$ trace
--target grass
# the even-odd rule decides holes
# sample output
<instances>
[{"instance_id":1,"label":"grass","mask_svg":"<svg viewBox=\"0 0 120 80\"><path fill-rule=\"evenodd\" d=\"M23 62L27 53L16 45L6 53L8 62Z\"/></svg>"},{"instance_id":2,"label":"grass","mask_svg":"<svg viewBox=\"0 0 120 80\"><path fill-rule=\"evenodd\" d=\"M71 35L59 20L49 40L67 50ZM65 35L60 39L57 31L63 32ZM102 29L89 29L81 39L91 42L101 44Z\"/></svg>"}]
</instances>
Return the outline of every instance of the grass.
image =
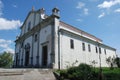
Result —
<instances>
[{"instance_id":1,"label":"grass","mask_svg":"<svg viewBox=\"0 0 120 80\"><path fill-rule=\"evenodd\" d=\"M106 68L102 68L102 72L104 79L105 80L120 80L120 68L112 68L114 69ZM95 72L99 73L97 72L99 72L99 68L95 68Z\"/></svg>"},{"instance_id":2,"label":"grass","mask_svg":"<svg viewBox=\"0 0 120 80\"><path fill-rule=\"evenodd\" d=\"M103 79L101 80L120 80L120 68L115 68L111 69L107 67L103 67L105 68L102 68L102 73ZM56 72L60 74L61 72L62 76L67 76L68 75L67 70L59 70ZM99 74L99 70L101 70L99 68L95 68L94 70L97 75ZM64 79L63 78L63 80L64 80ZM97 80L97 79L96 78L96 80Z\"/></svg>"},{"instance_id":3,"label":"grass","mask_svg":"<svg viewBox=\"0 0 120 80\"><path fill-rule=\"evenodd\" d=\"M107 67L103 67L105 68L102 68L102 73L105 74L111 73L120 74L120 68L115 68L111 69ZM99 72L99 68L95 68L95 72Z\"/></svg>"}]
</instances>

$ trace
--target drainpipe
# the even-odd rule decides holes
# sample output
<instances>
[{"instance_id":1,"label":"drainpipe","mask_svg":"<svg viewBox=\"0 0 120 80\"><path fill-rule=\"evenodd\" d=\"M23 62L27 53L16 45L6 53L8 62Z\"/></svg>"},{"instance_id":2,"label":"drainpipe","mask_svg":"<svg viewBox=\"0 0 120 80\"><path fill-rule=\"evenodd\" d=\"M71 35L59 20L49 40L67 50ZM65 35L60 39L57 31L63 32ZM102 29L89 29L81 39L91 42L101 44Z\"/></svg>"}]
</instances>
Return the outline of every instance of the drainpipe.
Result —
<instances>
[{"instance_id":1,"label":"drainpipe","mask_svg":"<svg viewBox=\"0 0 120 80\"><path fill-rule=\"evenodd\" d=\"M59 25L58 28L58 68L60 71L60 34Z\"/></svg>"},{"instance_id":2,"label":"drainpipe","mask_svg":"<svg viewBox=\"0 0 120 80\"><path fill-rule=\"evenodd\" d=\"M101 61L101 49L100 44L101 43L97 42L98 44L98 46L99 50L98 48L99 52L98 50L99 56L99 63L100 69L99 76L99 80L102 80L102 74Z\"/></svg>"}]
</instances>

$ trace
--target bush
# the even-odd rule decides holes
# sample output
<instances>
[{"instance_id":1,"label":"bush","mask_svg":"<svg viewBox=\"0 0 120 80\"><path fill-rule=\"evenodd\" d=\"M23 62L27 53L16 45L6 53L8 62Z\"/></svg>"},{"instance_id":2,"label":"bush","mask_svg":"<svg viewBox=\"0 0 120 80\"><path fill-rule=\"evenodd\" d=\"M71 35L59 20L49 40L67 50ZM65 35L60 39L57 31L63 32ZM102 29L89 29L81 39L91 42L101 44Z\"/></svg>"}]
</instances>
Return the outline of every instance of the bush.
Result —
<instances>
[{"instance_id":1,"label":"bush","mask_svg":"<svg viewBox=\"0 0 120 80\"><path fill-rule=\"evenodd\" d=\"M67 78L68 74L67 76L67 70L61 70L60 72L60 76L63 80L63 78Z\"/></svg>"},{"instance_id":2,"label":"bush","mask_svg":"<svg viewBox=\"0 0 120 80\"><path fill-rule=\"evenodd\" d=\"M74 80L78 79L79 80L79 79L81 75L80 71L79 73L79 68L77 67L73 67L69 68L67 72L68 76L69 79Z\"/></svg>"},{"instance_id":3,"label":"bush","mask_svg":"<svg viewBox=\"0 0 120 80\"><path fill-rule=\"evenodd\" d=\"M13 57L12 53L6 52L2 52L4 53L0 53L0 67L5 68L10 68L11 67L13 62L12 57Z\"/></svg>"},{"instance_id":4,"label":"bush","mask_svg":"<svg viewBox=\"0 0 120 80\"><path fill-rule=\"evenodd\" d=\"M94 69L90 66L86 64L81 64L77 67L72 67L66 70L62 70L58 71L60 73L61 79L59 80L66 80L64 79L75 80L99 80L100 76L100 71L99 73L100 69L101 68L96 68ZM120 80L120 68L114 68L113 70L109 69L109 67L107 68L108 67L104 67L103 69L102 67L102 80Z\"/></svg>"},{"instance_id":5,"label":"bush","mask_svg":"<svg viewBox=\"0 0 120 80\"><path fill-rule=\"evenodd\" d=\"M81 64L77 67L72 67L68 69L65 71L66 70L61 70L60 74L62 77L63 78L67 78L71 80L97 80L97 73L94 72L92 68L93 67L88 66L90 65L85 64Z\"/></svg>"}]
</instances>

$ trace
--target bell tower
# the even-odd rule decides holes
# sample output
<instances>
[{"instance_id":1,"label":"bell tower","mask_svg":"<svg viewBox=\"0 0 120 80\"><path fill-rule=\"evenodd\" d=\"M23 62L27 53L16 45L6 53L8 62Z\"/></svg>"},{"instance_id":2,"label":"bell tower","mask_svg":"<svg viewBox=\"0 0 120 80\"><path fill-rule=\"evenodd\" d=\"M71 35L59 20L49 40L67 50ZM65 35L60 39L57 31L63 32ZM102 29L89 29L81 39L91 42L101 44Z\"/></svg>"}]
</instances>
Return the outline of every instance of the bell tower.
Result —
<instances>
[{"instance_id":1,"label":"bell tower","mask_svg":"<svg viewBox=\"0 0 120 80\"><path fill-rule=\"evenodd\" d=\"M56 7L52 9L52 15L54 15L59 18L60 18L59 11L60 10Z\"/></svg>"},{"instance_id":2,"label":"bell tower","mask_svg":"<svg viewBox=\"0 0 120 80\"><path fill-rule=\"evenodd\" d=\"M41 19L45 19L45 10L46 9L42 8L41 7L40 12Z\"/></svg>"}]
</instances>

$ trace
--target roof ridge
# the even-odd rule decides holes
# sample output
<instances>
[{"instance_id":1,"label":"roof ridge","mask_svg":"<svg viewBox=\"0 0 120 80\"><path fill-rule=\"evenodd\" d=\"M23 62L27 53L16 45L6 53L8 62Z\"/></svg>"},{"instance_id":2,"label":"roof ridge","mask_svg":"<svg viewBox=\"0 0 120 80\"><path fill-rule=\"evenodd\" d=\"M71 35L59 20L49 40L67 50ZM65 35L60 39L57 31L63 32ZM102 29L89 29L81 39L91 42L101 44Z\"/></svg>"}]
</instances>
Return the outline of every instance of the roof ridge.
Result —
<instances>
[{"instance_id":1,"label":"roof ridge","mask_svg":"<svg viewBox=\"0 0 120 80\"><path fill-rule=\"evenodd\" d=\"M62 26L62 23L66 25L68 25L64 27L71 28L69 27L74 28L71 30L76 29L73 31L76 31L82 34L82 33L87 36L91 38L93 38L98 41L102 42L102 40L93 35L82 30L73 26L62 21L60 21L60 22Z\"/></svg>"}]
</instances>

